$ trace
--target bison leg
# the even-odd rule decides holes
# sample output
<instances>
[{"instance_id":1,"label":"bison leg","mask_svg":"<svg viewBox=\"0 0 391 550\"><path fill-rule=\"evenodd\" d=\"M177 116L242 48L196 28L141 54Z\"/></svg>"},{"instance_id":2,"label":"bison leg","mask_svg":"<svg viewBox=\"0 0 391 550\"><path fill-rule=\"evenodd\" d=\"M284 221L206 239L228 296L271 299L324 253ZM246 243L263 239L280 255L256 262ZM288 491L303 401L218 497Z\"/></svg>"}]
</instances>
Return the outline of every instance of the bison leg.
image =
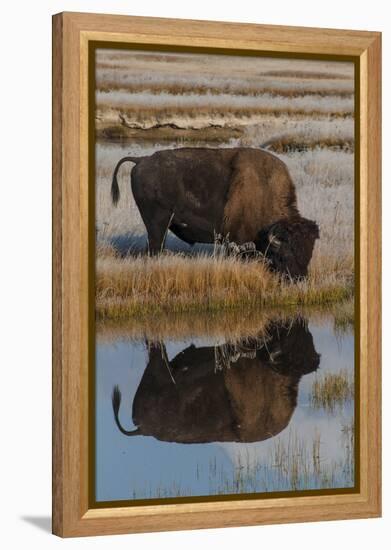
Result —
<instances>
[{"instance_id":1,"label":"bison leg","mask_svg":"<svg viewBox=\"0 0 391 550\"><path fill-rule=\"evenodd\" d=\"M173 213L164 212L160 212L144 221L147 230L148 236L148 251L150 255L155 255L160 253L164 249L167 233L173 219L174 215Z\"/></svg>"}]
</instances>

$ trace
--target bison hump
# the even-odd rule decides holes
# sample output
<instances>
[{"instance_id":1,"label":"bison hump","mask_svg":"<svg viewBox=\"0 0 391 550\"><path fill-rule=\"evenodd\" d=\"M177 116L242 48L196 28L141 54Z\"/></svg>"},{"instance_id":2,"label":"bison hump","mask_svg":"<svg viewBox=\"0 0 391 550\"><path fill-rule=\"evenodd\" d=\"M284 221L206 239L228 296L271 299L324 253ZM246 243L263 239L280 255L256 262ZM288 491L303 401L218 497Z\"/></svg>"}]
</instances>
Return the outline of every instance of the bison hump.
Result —
<instances>
[{"instance_id":1,"label":"bison hump","mask_svg":"<svg viewBox=\"0 0 391 550\"><path fill-rule=\"evenodd\" d=\"M254 240L260 228L282 219L290 218L297 215L296 198L295 189L286 165L275 156L267 152L254 149L242 149L236 155L232 164L232 177L229 191L224 211L224 232L229 233L232 240L240 243Z\"/></svg>"}]
</instances>

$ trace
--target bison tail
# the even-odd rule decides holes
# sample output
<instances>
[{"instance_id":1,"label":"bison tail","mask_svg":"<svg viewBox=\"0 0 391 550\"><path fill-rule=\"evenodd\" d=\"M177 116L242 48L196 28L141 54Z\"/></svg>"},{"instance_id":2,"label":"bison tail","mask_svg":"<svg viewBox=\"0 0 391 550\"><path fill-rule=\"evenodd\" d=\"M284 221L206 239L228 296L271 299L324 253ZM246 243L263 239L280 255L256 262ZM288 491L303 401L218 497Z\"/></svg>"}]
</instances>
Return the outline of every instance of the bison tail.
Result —
<instances>
[{"instance_id":1,"label":"bison tail","mask_svg":"<svg viewBox=\"0 0 391 550\"><path fill-rule=\"evenodd\" d=\"M112 182L111 188L111 192L112 202L114 206L117 206L120 196L120 192L118 184L117 176L116 172L114 172Z\"/></svg>"},{"instance_id":2,"label":"bison tail","mask_svg":"<svg viewBox=\"0 0 391 550\"><path fill-rule=\"evenodd\" d=\"M119 169L123 163L127 162L131 162L136 164L146 157L134 157L128 156L121 159L117 164L114 171L113 176L111 188L111 192L112 202L115 207L118 203L120 198L120 193L117 176Z\"/></svg>"}]
</instances>

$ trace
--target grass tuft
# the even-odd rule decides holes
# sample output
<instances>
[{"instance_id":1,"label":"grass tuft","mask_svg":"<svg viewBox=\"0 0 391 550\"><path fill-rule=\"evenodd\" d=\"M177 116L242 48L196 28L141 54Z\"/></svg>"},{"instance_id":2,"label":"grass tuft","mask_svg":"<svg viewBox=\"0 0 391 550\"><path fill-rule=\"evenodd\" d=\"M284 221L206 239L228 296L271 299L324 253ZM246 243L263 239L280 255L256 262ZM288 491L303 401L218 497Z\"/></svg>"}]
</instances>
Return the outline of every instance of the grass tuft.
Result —
<instances>
[{"instance_id":1,"label":"grass tuft","mask_svg":"<svg viewBox=\"0 0 391 550\"><path fill-rule=\"evenodd\" d=\"M336 274L332 269L328 274L325 265L321 270L313 269L308 278L295 283L284 280L269 271L263 260L245 260L235 256L227 257L217 253L211 256L201 255L194 257L166 252L156 257L139 256L122 258L109 249L104 255L98 256L96 282L96 311L99 319L123 320L148 314L155 314L169 311L174 313L207 311L211 313L225 310L269 306L286 306L326 305L350 299L353 294L352 279L341 270Z\"/></svg>"},{"instance_id":2,"label":"grass tuft","mask_svg":"<svg viewBox=\"0 0 391 550\"><path fill-rule=\"evenodd\" d=\"M312 406L317 409L322 408L326 409L329 412L333 412L337 407L341 408L347 400L354 399L354 381L352 375L345 370L341 370L338 374L329 373L315 379L312 386L310 398Z\"/></svg>"}]
</instances>

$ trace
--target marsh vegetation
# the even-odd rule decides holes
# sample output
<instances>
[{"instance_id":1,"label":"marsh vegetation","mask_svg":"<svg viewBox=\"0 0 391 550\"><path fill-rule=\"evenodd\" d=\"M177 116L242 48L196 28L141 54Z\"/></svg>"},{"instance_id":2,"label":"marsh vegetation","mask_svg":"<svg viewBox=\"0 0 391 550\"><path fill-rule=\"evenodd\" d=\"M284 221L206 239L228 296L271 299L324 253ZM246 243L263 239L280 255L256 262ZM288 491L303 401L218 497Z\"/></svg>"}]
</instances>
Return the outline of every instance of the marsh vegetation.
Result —
<instances>
[{"instance_id":1,"label":"marsh vegetation","mask_svg":"<svg viewBox=\"0 0 391 550\"><path fill-rule=\"evenodd\" d=\"M196 463L194 477L199 479L207 469L209 488L209 495L223 495L299 491L319 489L331 489L345 484L349 487L354 485L354 427L352 423L342 427L339 436L340 441L344 449L344 455L337 460L328 460L322 450L323 444L320 434L315 430L311 437L301 437L296 430L289 430L286 437L277 439L263 457L258 452L249 448L237 453L233 462L228 465L216 455L205 464ZM132 499L155 498L170 498L192 496L193 490L182 481L167 485L163 483L143 489L134 489L131 494Z\"/></svg>"},{"instance_id":2,"label":"marsh vegetation","mask_svg":"<svg viewBox=\"0 0 391 550\"><path fill-rule=\"evenodd\" d=\"M212 311L179 311L163 310L157 311L152 315L147 312L141 313L137 317L123 318L119 322L117 318L101 317L97 320L96 331L97 341L101 344L110 344L114 342L134 342L143 340L152 341L187 341L202 335L208 335L218 341L238 342L248 338L254 338L264 333L268 324L272 322L283 322L289 325L295 320L311 317L312 323L322 326L327 323L332 323L332 330L335 335L343 338L353 330L354 318L354 302L344 302L343 307L339 304L316 306L293 306L281 308L229 308Z\"/></svg>"},{"instance_id":3,"label":"marsh vegetation","mask_svg":"<svg viewBox=\"0 0 391 550\"><path fill-rule=\"evenodd\" d=\"M354 85L353 66L348 63L316 62L260 58L242 58L231 61L229 75L222 57L186 54L109 51L97 52L96 67L96 128L97 132L96 165L97 305L98 316L122 319L138 315L144 310L155 312L162 309L189 310L211 310L241 306L260 306L340 302L352 298L354 285L354 122ZM271 274L262 261L245 261L237 257L225 257L216 246L189 246L168 233L168 251L158 258L145 258L146 232L130 190L130 166L123 167L118 175L122 198L117 208L111 205L110 186L114 165L124 154L147 155L157 150L189 146L237 146L264 147L278 156L287 164L297 190L299 211L305 216L316 221L320 227L320 239L316 242L308 279L295 286Z\"/></svg>"},{"instance_id":4,"label":"marsh vegetation","mask_svg":"<svg viewBox=\"0 0 391 550\"><path fill-rule=\"evenodd\" d=\"M323 306L351 299L353 295L353 279L348 267L335 270L335 264L312 266L310 276L300 281L283 280L270 272L262 260L244 260L239 257L226 257L219 254L200 254L195 257L189 257L182 254L167 253L153 258L142 256L121 258L106 250L103 256L98 258L96 284L96 311L99 318L105 319L121 320L146 314L154 314L166 311L179 312L204 311L211 312L223 309L243 308L276 307L299 305Z\"/></svg>"},{"instance_id":5,"label":"marsh vegetation","mask_svg":"<svg viewBox=\"0 0 391 550\"><path fill-rule=\"evenodd\" d=\"M270 310L265 314L253 310L242 317L235 311L209 316L205 314L179 314L164 319L151 317L128 324L99 322L97 357L97 447L101 454L98 463L98 493L100 500L121 499L166 498L185 496L307 490L352 487L355 481L354 365L352 329L338 330L332 310L314 311L306 310L295 316ZM138 427L138 435L130 438L123 435L114 424L109 399L114 385L120 388L123 402L119 413L120 423L131 431ZM223 429L227 413L239 415L242 433L237 435ZM211 422L203 422L211 407L214 412ZM228 393L230 397L228 407L223 397Z\"/></svg>"},{"instance_id":6,"label":"marsh vegetation","mask_svg":"<svg viewBox=\"0 0 391 550\"><path fill-rule=\"evenodd\" d=\"M345 369L335 373L328 373L316 378L313 383L311 391L311 403L314 408L323 408L329 411L334 411L336 407L343 407L345 402L354 398L354 382L352 373Z\"/></svg>"},{"instance_id":7,"label":"marsh vegetation","mask_svg":"<svg viewBox=\"0 0 391 550\"><path fill-rule=\"evenodd\" d=\"M352 63L247 57L234 58L185 53L98 50L96 60L96 330L96 473L97 499L101 501L353 487L355 478L354 367L354 72ZM320 237L316 242L307 278L295 282L272 273L262 256L245 257L220 243L189 246L168 231L166 249L156 257L148 257L146 230L130 188L131 164L123 165L117 177L122 196L117 208L112 205L110 190L114 167L123 156L151 155L158 150L186 147L251 147L267 149L286 164L295 185L300 213L320 226ZM245 411L250 401L261 422L274 416L270 395L285 402L284 422L264 439L221 441L218 436L206 443L185 443L178 441L177 418L173 415L173 430L161 435L168 417L168 404L149 432L128 439L119 431L113 419L111 398L114 385L123 392L119 419L129 431L138 427L132 417L137 391L146 402L154 397L154 407L144 406L143 412L158 409L164 396L169 394L182 412L220 385L231 398L229 407L222 406L212 417L223 422L228 410ZM186 374L196 379L204 374L201 358L211 358L207 380L192 393ZM243 392L257 389L251 378L260 372L265 373L257 395L250 398ZM140 390L153 371L152 364L158 365L154 389ZM294 333L296 326L314 350L307 354ZM320 364L293 377L298 362ZM255 374L243 376L252 361Z\"/></svg>"}]
</instances>

